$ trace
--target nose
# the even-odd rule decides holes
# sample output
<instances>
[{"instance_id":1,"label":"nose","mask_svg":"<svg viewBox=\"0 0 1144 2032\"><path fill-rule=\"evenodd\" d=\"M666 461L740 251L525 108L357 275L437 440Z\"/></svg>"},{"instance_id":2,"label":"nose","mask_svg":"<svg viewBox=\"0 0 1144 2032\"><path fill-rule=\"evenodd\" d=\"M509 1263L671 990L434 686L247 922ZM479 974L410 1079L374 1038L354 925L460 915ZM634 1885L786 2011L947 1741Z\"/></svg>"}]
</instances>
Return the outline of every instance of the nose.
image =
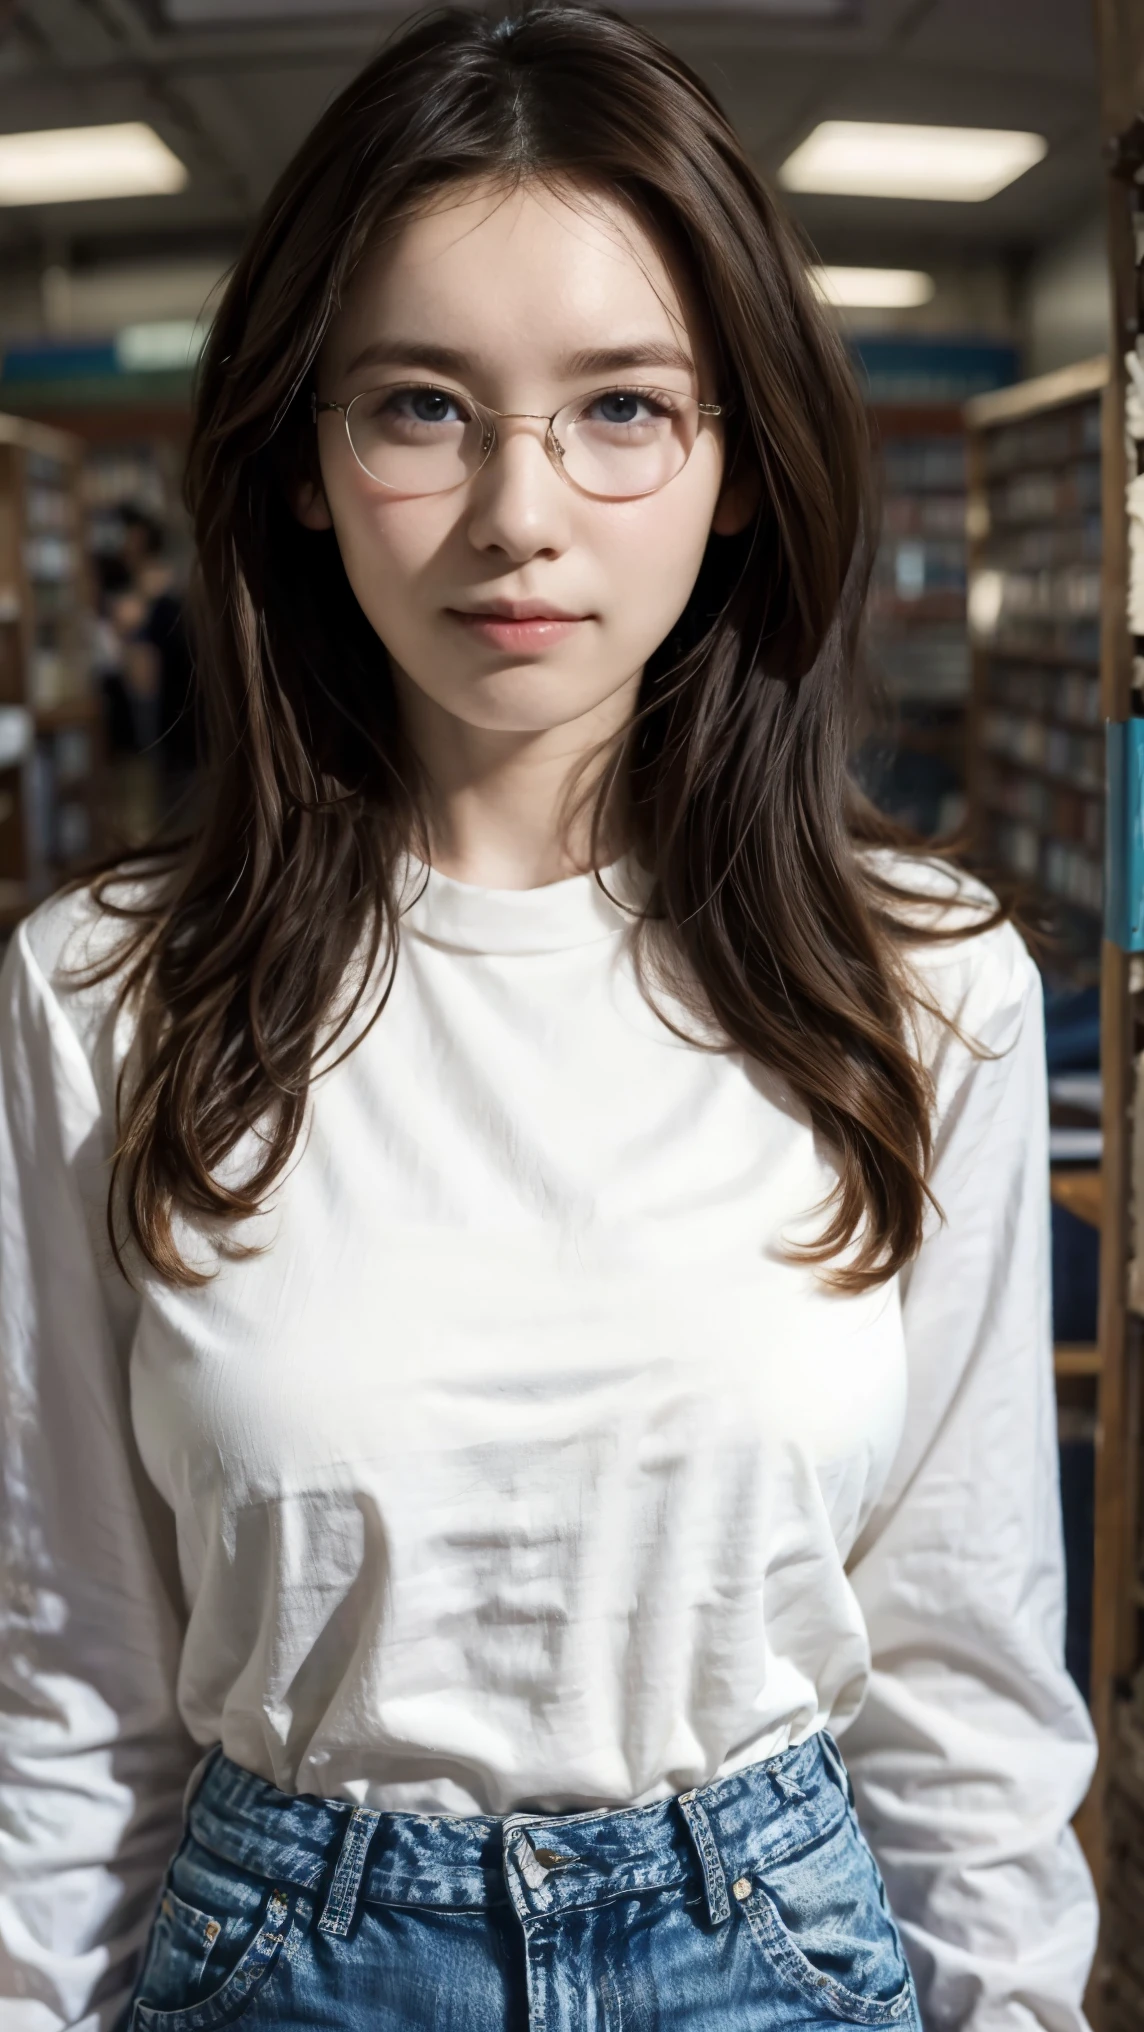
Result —
<instances>
[{"instance_id":1,"label":"nose","mask_svg":"<svg viewBox=\"0 0 1144 2032\"><path fill-rule=\"evenodd\" d=\"M552 464L545 445L544 419L511 418L498 421L495 449L472 483L468 536L477 549L500 554L515 565L537 556L558 556L569 543L570 490Z\"/></svg>"}]
</instances>

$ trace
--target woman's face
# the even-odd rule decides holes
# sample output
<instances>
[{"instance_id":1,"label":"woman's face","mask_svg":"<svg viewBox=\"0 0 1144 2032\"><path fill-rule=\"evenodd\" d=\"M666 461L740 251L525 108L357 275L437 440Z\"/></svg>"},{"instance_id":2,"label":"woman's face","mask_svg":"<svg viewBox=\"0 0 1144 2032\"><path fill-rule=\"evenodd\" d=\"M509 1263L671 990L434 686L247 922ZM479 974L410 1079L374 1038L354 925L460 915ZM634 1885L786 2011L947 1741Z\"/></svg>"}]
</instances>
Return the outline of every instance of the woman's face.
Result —
<instances>
[{"instance_id":1,"label":"woman's face","mask_svg":"<svg viewBox=\"0 0 1144 2032\"><path fill-rule=\"evenodd\" d=\"M660 491L630 500L603 500L577 492L546 455L542 423L501 423L497 448L482 468L453 491L418 496L387 491L357 463L340 413L317 418L322 494L306 490L297 505L305 524L333 527L356 598L390 654L399 691L408 708L430 701L454 720L492 733L531 735L580 722L583 731L606 736L629 718L645 661L671 630L691 595L710 532L740 527L749 510L723 490L722 424L704 420L686 465ZM469 394L495 410L546 416L595 389L652 387L718 402L705 332L669 259L619 202L525 185L510 193L470 184L453 188L359 265L318 362L318 399L346 404L360 392L402 382ZM430 416L458 414L430 395Z\"/></svg>"}]
</instances>

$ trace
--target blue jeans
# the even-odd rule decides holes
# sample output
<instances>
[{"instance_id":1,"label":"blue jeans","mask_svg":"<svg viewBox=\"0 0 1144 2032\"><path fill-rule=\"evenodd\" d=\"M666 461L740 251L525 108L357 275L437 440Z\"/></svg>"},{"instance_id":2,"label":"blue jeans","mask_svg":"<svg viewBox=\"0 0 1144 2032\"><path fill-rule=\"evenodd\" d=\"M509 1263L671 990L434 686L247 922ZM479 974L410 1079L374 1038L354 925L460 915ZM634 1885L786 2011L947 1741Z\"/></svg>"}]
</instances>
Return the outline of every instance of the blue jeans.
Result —
<instances>
[{"instance_id":1,"label":"blue jeans","mask_svg":"<svg viewBox=\"0 0 1144 2032\"><path fill-rule=\"evenodd\" d=\"M503 1819L424 1817L283 1794L215 1752L189 1809L186 1835L168 1873L128 2023L132 2032L206 2032L236 2024L258 2032L595 2032L800 2032L841 2025L921 2029L916 1998L876 1865L858 1829L844 1767L832 1739L822 1734L777 1757L659 1805L561 1815L517 1812Z\"/></svg>"}]
</instances>

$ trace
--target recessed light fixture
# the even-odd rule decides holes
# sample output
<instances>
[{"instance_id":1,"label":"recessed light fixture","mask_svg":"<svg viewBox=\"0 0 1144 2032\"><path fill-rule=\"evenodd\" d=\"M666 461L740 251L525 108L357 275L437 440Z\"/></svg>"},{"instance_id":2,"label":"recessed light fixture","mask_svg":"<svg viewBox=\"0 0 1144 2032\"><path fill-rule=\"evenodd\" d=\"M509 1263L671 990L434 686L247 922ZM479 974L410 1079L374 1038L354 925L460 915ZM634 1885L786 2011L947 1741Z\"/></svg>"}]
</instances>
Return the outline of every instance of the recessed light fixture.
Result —
<instances>
[{"instance_id":1,"label":"recessed light fixture","mask_svg":"<svg viewBox=\"0 0 1144 2032\"><path fill-rule=\"evenodd\" d=\"M205 342L208 326L200 320L180 319L145 322L124 327L116 336L115 347L119 367L124 371L144 372L186 369L194 365Z\"/></svg>"},{"instance_id":2,"label":"recessed light fixture","mask_svg":"<svg viewBox=\"0 0 1144 2032\"><path fill-rule=\"evenodd\" d=\"M0 206L38 205L114 197L172 193L183 189L188 179L186 167L146 122L125 123L0 134Z\"/></svg>"},{"instance_id":3,"label":"recessed light fixture","mask_svg":"<svg viewBox=\"0 0 1144 2032\"><path fill-rule=\"evenodd\" d=\"M905 269L830 266L815 266L810 270L812 283L822 300L834 306L846 308L914 308L929 302L936 292L933 278L925 272Z\"/></svg>"},{"instance_id":4,"label":"recessed light fixture","mask_svg":"<svg viewBox=\"0 0 1144 2032\"><path fill-rule=\"evenodd\" d=\"M1045 157L1049 145L1043 136L1021 131L830 120L820 123L782 165L778 178L787 189L805 192L971 202L987 200Z\"/></svg>"}]
</instances>

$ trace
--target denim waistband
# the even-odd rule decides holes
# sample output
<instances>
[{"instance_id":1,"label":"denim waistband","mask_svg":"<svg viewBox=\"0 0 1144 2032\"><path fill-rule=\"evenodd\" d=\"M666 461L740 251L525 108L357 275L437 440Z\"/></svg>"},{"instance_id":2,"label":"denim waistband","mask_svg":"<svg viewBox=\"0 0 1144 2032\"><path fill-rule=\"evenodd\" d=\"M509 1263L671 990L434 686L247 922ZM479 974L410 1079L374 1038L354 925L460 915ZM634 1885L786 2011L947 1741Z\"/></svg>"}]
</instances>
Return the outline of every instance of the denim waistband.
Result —
<instances>
[{"instance_id":1,"label":"denim waistband","mask_svg":"<svg viewBox=\"0 0 1144 2032\"><path fill-rule=\"evenodd\" d=\"M347 1933L358 1904L479 1908L511 1902L523 1920L699 1879L713 1924L724 1920L750 1868L774 1863L828 1833L845 1813L851 1796L844 1766L833 1739L823 1731L779 1755L657 1804L557 1814L518 1811L503 1818L429 1816L356 1807L349 1802L288 1795L216 1752L208 1763L187 1814L190 1835L217 1857L279 1886L294 1886L325 1897L320 1926L325 1932Z\"/></svg>"}]
</instances>

